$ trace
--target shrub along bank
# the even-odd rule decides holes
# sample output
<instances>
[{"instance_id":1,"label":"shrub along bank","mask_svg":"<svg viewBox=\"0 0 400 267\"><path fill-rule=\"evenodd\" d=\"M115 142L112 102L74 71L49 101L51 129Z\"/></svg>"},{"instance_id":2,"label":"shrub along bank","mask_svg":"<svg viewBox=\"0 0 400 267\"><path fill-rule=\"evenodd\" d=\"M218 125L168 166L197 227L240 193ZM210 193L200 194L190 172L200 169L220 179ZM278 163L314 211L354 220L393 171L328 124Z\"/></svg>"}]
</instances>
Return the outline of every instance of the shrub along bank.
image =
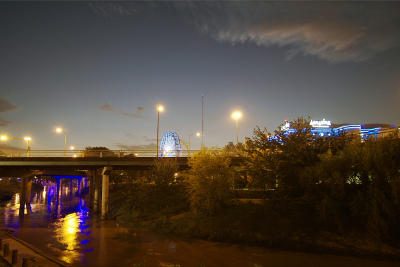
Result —
<instances>
[{"instance_id":1,"label":"shrub along bank","mask_svg":"<svg viewBox=\"0 0 400 267\"><path fill-rule=\"evenodd\" d=\"M132 178L132 182L121 186L116 185L111 195L112 205L117 208L114 217L121 222L132 223L144 222L158 231L175 235L223 241L257 244L295 249L327 250L334 251L399 256L400 236L400 139L396 136L378 139L371 139L361 142L358 136L345 135L326 138L319 138L312 135L307 120L300 118L291 124L296 131L289 135L279 130L275 131L274 138L270 138L271 134L267 130L255 129L253 138L247 140L245 145L230 146L224 151L204 151L191 157L189 170L176 176L177 170L176 162L170 159L159 159L153 171L140 177ZM239 201L233 192L238 175L242 177L240 182L250 188L272 188L258 204ZM231 158L244 155L242 166L231 167ZM242 174L246 172L245 183Z\"/></svg>"}]
</instances>

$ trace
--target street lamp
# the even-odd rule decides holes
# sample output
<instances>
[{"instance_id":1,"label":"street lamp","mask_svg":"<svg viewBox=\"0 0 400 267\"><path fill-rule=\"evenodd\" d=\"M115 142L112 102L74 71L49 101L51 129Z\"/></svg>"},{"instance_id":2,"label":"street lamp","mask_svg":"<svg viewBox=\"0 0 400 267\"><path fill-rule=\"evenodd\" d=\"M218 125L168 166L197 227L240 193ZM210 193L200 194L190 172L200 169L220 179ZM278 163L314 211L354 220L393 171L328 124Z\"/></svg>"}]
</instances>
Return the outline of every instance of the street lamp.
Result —
<instances>
[{"instance_id":1,"label":"street lamp","mask_svg":"<svg viewBox=\"0 0 400 267\"><path fill-rule=\"evenodd\" d=\"M196 132L195 135L197 137L202 137L202 136L200 132ZM189 137L189 157L190 155L190 135Z\"/></svg>"},{"instance_id":2,"label":"street lamp","mask_svg":"<svg viewBox=\"0 0 400 267\"><path fill-rule=\"evenodd\" d=\"M159 104L157 104L157 145L156 143L157 147L157 153L156 157L158 158L159 156L159 120L160 112L163 112L164 110L164 106L163 106Z\"/></svg>"},{"instance_id":3,"label":"street lamp","mask_svg":"<svg viewBox=\"0 0 400 267\"><path fill-rule=\"evenodd\" d=\"M65 132L62 128L58 127L56 129L56 133L59 134L63 134L64 136L64 158L66 155L66 150L67 136Z\"/></svg>"},{"instance_id":4,"label":"street lamp","mask_svg":"<svg viewBox=\"0 0 400 267\"><path fill-rule=\"evenodd\" d=\"M31 137L27 136L23 138L13 137L5 135L1 135L0 138L1 141L9 141L7 140L12 139L16 140L25 141L27 144L27 156L30 156L30 149L31 151L30 144L31 139L32 141Z\"/></svg>"},{"instance_id":5,"label":"street lamp","mask_svg":"<svg viewBox=\"0 0 400 267\"><path fill-rule=\"evenodd\" d=\"M24 142L25 140L27 144L27 157L31 156L30 155L30 149L31 151L30 146L31 137L27 136L23 138Z\"/></svg>"},{"instance_id":6,"label":"street lamp","mask_svg":"<svg viewBox=\"0 0 400 267\"><path fill-rule=\"evenodd\" d=\"M236 123L236 143L238 144L239 141L237 140L239 140L238 135L238 120L242 117L242 113L239 111L234 111L231 115L232 119L234 119Z\"/></svg>"},{"instance_id":7,"label":"street lamp","mask_svg":"<svg viewBox=\"0 0 400 267\"><path fill-rule=\"evenodd\" d=\"M189 134L191 135L188 135L188 156L190 156L191 148L190 143L190 139L193 134ZM197 132L195 133L196 137L200 137L201 135L201 133L199 132Z\"/></svg>"},{"instance_id":8,"label":"street lamp","mask_svg":"<svg viewBox=\"0 0 400 267\"><path fill-rule=\"evenodd\" d=\"M180 140L182 145L183 143L186 147L187 152L187 156L190 156L191 150L191 145L190 140L192 135L193 137L193 134L189 134L188 137L188 143L185 143L182 139ZM195 135L196 137L200 137L202 135L198 132L196 132Z\"/></svg>"},{"instance_id":9,"label":"street lamp","mask_svg":"<svg viewBox=\"0 0 400 267\"><path fill-rule=\"evenodd\" d=\"M70 146L70 150L74 150L76 148L74 146Z\"/></svg>"}]
</instances>

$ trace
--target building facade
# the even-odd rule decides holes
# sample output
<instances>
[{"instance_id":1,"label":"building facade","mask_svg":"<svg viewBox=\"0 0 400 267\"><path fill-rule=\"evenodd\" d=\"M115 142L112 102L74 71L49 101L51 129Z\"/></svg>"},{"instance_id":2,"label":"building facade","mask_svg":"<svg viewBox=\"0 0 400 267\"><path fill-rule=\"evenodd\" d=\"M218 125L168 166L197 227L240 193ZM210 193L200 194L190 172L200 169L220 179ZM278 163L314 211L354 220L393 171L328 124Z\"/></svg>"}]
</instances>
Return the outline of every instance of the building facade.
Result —
<instances>
[{"instance_id":1,"label":"building facade","mask_svg":"<svg viewBox=\"0 0 400 267\"><path fill-rule=\"evenodd\" d=\"M390 136L399 133L399 127L394 125L386 124L335 124L331 123L331 121L323 119L324 120L311 120L310 124L311 128L311 133L317 136L323 137L336 136L343 134L359 135L361 138L361 140L365 140L369 138L378 138ZM285 131L289 134L295 131L295 129L290 128L290 123L286 121L282 128Z\"/></svg>"}]
</instances>

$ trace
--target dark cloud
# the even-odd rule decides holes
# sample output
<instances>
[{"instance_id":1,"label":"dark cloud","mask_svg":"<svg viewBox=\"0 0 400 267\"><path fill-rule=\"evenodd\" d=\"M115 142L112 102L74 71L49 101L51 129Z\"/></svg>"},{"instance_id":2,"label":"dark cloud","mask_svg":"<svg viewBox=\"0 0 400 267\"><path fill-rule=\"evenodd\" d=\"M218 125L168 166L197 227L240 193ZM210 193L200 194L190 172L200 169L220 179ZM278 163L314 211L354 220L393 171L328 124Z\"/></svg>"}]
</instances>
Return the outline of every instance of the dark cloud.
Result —
<instances>
[{"instance_id":1,"label":"dark cloud","mask_svg":"<svg viewBox=\"0 0 400 267\"><path fill-rule=\"evenodd\" d=\"M99 110L110 112L114 112L122 115L125 116L133 118L142 118L142 112L144 109L144 107L137 107L135 112L128 112L119 107L112 106L108 103L106 103L98 107Z\"/></svg>"},{"instance_id":2,"label":"dark cloud","mask_svg":"<svg viewBox=\"0 0 400 267\"><path fill-rule=\"evenodd\" d=\"M9 155L18 156L25 156L26 150L18 147L11 146L7 144L0 143L0 156L11 156Z\"/></svg>"},{"instance_id":3,"label":"dark cloud","mask_svg":"<svg viewBox=\"0 0 400 267\"><path fill-rule=\"evenodd\" d=\"M6 120L0 117L0 126L7 126L12 123L11 122L11 121Z\"/></svg>"},{"instance_id":4,"label":"dark cloud","mask_svg":"<svg viewBox=\"0 0 400 267\"><path fill-rule=\"evenodd\" d=\"M5 99L1 97L0 98L0 113L3 113L11 111L17 109L17 106L14 105ZM0 126L7 126L12 123L9 121L0 117Z\"/></svg>"},{"instance_id":5,"label":"dark cloud","mask_svg":"<svg viewBox=\"0 0 400 267\"><path fill-rule=\"evenodd\" d=\"M26 149L25 148L21 148L8 145L9 144L4 144L0 143L0 150L4 152L26 152Z\"/></svg>"},{"instance_id":6,"label":"dark cloud","mask_svg":"<svg viewBox=\"0 0 400 267\"><path fill-rule=\"evenodd\" d=\"M152 138L147 136L143 136L144 141L147 142L156 142L157 141L156 138Z\"/></svg>"},{"instance_id":7,"label":"dark cloud","mask_svg":"<svg viewBox=\"0 0 400 267\"><path fill-rule=\"evenodd\" d=\"M400 3L358 2L262 2L256 1L252 2L236 1L233 2L209 2L205 3L193 2L176 4L177 8L184 12L200 31L221 42L227 42L233 45L251 43L261 46L279 46L287 49L287 59L290 59L299 53L318 57L329 62L360 61L366 60L378 53L400 45L399 19L400 15Z\"/></svg>"},{"instance_id":8,"label":"dark cloud","mask_svg":"<svg viewBox=\"0 0 400 267\"><path fill-rule=\"evenodd\" d=\"M123 150L137 150L135 151L151 150L151 151L156 149L156 147L157 147L155 143L152 143L144 145L130 145L119 143L118 143L114 145L116 146Z\"/></svg>"},{"instance_id":9,"label":"dark cloud","mask_svg":"<svg viewBox=\"0 0 400 267\"><path fill-rule=\"evenodd\" d=\"M107 111L113 111L113 110L110 104L106 103L100 106L99 107L100 110Z\"/></svg>"},{"instance_id":10,"label":"dark cloud","mask_svg":"<svg viewBox=\"0 0 400 267\"><path fill-rule=\"evenodd\" d=\"M130 139L137 139L138 137L138 136L132 133L125 133L125 136Z\"/></svg>"},{"instance_id":11,"label":"dark cloud","mask_svg":"<svg viewBox=\"0 0 400 267\"><path fill-rule=\"evenodd\" d=\"M131 140L133 140L139 142L144 141L146 143L151 143L156 142L156 138L147 136L139 136L135 134L131 133L125 133L125 136Z\"/></svg>"},{"instance_id":12,"label":"dark cloud","mask_svg":"<svg viewBox=\"0 0 400 267\"><path fill-rule=\"evenodd\" d=\"M93 13L99 16L110 18L122 17L134 15L137 11L130 3L112 2L107 2L109 1L105 2L93 2L89 3L89 6Z\"/></svg>"},{"instance_id":13,"label":"dark cloud","mask_svg":"<svg viewBox=\"0 0 400 267\"><path fill-rule=\"evenodd\" d=\"M1 97L0 98L0 112L7 112L17 109L17 106L16 106L12 104L8 101L5 99Z\"/></svg>"}]
</instances>

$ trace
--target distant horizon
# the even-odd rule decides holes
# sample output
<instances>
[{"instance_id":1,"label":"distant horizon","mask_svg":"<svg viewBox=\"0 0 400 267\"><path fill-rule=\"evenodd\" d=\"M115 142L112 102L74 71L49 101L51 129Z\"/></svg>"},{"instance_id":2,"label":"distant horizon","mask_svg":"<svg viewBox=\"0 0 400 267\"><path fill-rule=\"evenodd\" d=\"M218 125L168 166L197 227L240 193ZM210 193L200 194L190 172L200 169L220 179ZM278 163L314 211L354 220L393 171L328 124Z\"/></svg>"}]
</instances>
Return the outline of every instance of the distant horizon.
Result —
<instances>
[{"instance_id":1,"label":"distant horizon","mask_svg":"<svg viewBox=\"0 0 400 267\"><path fill-rule=\"evenodd\" d=\"M104 145L87 145L84 147L74 149L76 150L83 150L88 147L106 147L112 150L140 150L151 149L156 150L156 143L148 143L145 144L121 145L117 147L111 147ZM355 125L353 124L364 126L368 126L368 128L377 127L386 127L391 128L400 127L400 125L397 125L385 123L348 123L350 122L342 123L332 122L332 128L341 126L346 125ZM26 145L23 143L18 144L18 141L13 141L14 145L9 145L4 142L0 142L0 152L2 149L17 150L24 152L26 149ZM215 146L221 148L225 146L231 142L234 142L234 139L226 142L228 143ZM47 148L39 148L33 147L32 150L47 150ZM267 129L272 133L279 128L279 124L275 129ZM252 135L240 137L242 141L245 138L250 138L253 136ZM161 132L160 136L160 140L163 135L170 131ZM51 149L52 150L63 150L63 147L59 147L61 148ZM299 116L292 120L288 121L291 122L303 116ZM256 125L253 130L258 126L264 129L264 126ZM328 121L330 119L322 118L315 120L320 120L325 119ZM213 147L206 144L204 145L207 147ZM177 132L180 138L179 132Z\"/></svg>"}]
</instances>

